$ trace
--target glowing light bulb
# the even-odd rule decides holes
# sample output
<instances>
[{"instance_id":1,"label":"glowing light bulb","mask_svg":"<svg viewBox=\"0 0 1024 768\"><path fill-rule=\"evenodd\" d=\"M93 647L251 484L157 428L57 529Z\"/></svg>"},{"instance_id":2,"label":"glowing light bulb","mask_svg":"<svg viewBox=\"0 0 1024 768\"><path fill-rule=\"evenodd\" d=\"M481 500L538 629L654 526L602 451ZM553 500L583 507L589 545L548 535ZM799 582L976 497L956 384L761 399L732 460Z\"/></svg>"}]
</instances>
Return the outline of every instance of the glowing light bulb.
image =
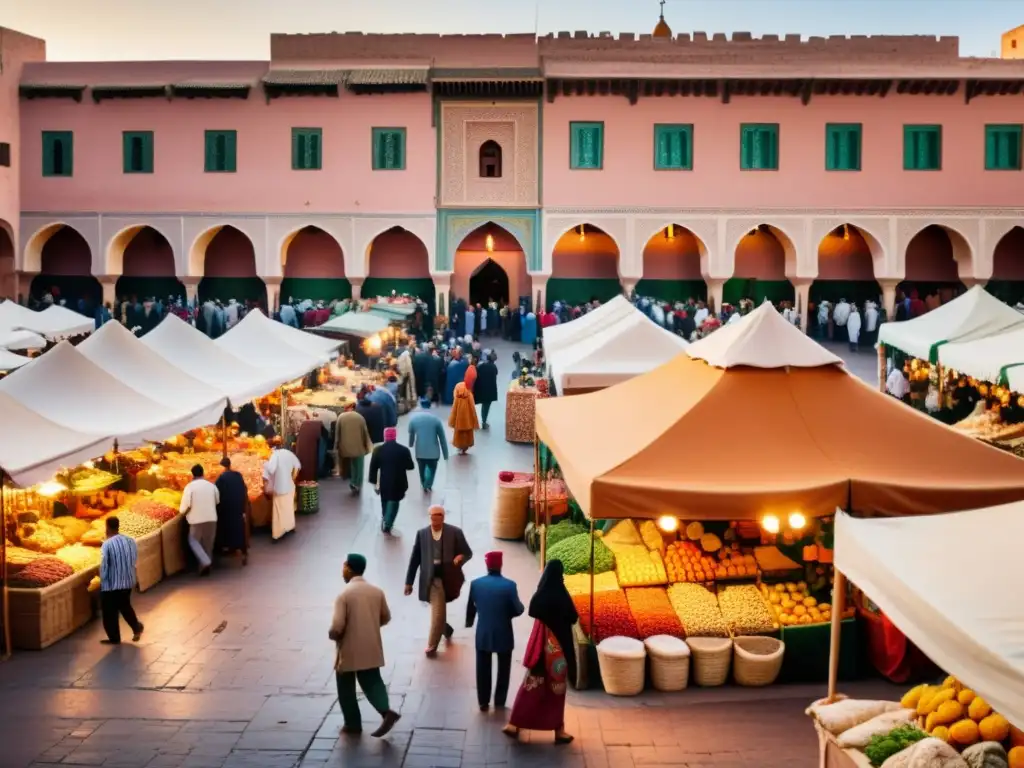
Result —
<instances>
[{"instance_id":1,"label":"glowing light bulb","mask_svg":"<svg viewBox=\"0 0 1024 768\"><path fill-rule=\"evenodd\" d=\"M806 517L802 514L798 512L794 512L789 515L789 527L794 530L801 530L806 526L807 522Z\"/></svg>"},{"instance_id":2,"label":"glowing light bulb","mask_svg":"<svg viewBox=\"0 0 1024 768\"><path fill-rule=\"evenodd\" d=\"M579 239L580 243L585 242L586 237L585 232L585 225L581 224L579 228Z\"/></svg>"},{"instance_id":3,"label":"glowing light bulb","mask_svg":"<svg viewBox=\"0 0 1024 768\"><path fill-rule=\"evenodd\" d=\"M485 247L488 252L493 252L495 245L493 235L487 234L485 241Z\"/></svg>"},{"instance_id":4,"label":"glowing light bulb","mask_svg":"<svg viewBox=\"0 0 1024 768\"><path fill-rule=\"evenodd\" d=\"M666 229L666 236L669 241L673 241L675 237L674 230L674 225L670 224Z\"/></svg>"},{"instance_id":5,"label":"glowing light bulb","mask_svg":"<svg viewBox=\"0 0 1024 768\"><path fill-rule=\"evenodd\" d=\"M658 518L657 523L658 527L663 531L667 533L675 532L679 526L679 519L669 515L665 515Z\"/></svg>"},{"instance_id":6,"label":"glowing light bulb","mask_svg":"<svg viewBox=\"0 0 1024 768\"><path fill-rule=\"evenodd\" d=\"M61 483L54 481L50 481L40 485L36 490L39 495L49 498L56 497L68 489Z\"/></svg>"},{"instance_id":7,"label":"glowing light bulb","mask_svg":"<svg viewBox=\"0 0 1024 768\"><path fill-rule=\"evenodd\" d=\"M766 515L762 520L762 526L765 531L772 534L778 533L780 529L780 521L778 517L774 515Z\"/></svg>"}]
</instances>

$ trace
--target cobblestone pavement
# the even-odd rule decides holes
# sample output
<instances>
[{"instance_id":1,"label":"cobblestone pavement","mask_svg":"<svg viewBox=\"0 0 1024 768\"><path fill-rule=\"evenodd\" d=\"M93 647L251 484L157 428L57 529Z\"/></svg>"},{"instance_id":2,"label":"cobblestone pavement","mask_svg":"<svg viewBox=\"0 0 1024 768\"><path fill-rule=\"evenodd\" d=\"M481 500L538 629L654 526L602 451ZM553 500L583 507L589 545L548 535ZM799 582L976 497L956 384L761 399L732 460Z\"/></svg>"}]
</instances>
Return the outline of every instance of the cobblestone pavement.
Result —
<instances>
[{"instance_id":1,"label":"cobblestone pavement","mask_svg":"<svg viewBox=\"0 0 1024 768\"><path fill-rule=\"evenodd\" d=\"M393 540L379 534L379 502L370 490L354 500L341 482L322 483L322 512L298 521L298 532L277 544L257 535L248 567L226 562L208 580L180 574L134 600L146 628L142 643L101 647L102 629L97 621L41 653L20 653L0 667L0 768L52 765L98 765L127 768L283 768L326 765L353 768L514 768L525 764L535 768L632 768L646 765L703 766L813 766L817 753L815 736L802 711L808 702L822 693L822 686L780 686L755 691L727 688L616 699L595 691L570 694L566 726L578 738L569 747L554 747L548 734L534 734L515 745L500 733L501 713L480 714L474 700L472 632L464 628L464 599L448 609L457 635L434 661L423 657L429 611L414 598L401 595L413 532L427 523L427 497L415 486L402 506ZM328 628L344 555L354 550L369 558L367 578L386 589L395 619L385 631L386 681L401 721L388 739L339 737L341 719L336 700ZM467 457L452 457L439 475L434 497L443 497L452 523L464 527L476 555L467 568L470 578L483 573L483 552L495 547L505 551L506 574L517 580L524 598L531 594L538 578L536 562L523 546L491 539L489 525L496 475L501 469L529 469L533 449L504 441L503 403L492 411L492 429L478 433L476 446ZM499 344L502 381L509 377L511 346ZM522 619L517 627L519 649L524 647L530 624ZM873 354L863 352L856 361L872 376ZM368 728L380 719L365 702L361 702Z\"/></svg>"}]
</instances>

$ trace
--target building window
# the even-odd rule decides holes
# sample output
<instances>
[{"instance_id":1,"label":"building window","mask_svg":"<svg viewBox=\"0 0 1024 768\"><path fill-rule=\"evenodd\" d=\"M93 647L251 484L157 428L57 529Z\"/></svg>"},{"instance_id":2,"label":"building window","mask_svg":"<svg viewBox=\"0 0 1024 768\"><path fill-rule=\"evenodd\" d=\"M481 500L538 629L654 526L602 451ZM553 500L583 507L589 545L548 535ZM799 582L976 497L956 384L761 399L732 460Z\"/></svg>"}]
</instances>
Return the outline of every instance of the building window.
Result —
<instances>
[{"instance_id":1,"label":"building window","mask_svg":"<svg viewBox=\"0 0 1024 768\"><path fill-rule=\"evenodd\" d=\"M11 167L11 148L9 143L4 142L0 142L0 167Z\"/></svg>"},{"instance_id":2,"label":"building window","mask_svg":"<svg viewBox=\"0 0 1024 768\"><path fill-rule=\"evenodd\" d=\"M404 170L406 166L406 128L372 128L372 170Z\"/></svg>"},{"instance_id":3,"label":"building window","mask_svg":"<svg viewBox=\"0 0 1024 768\"><path fill-rule=\"evenodd\" d=\"M1012 49L1016 49L1018 41L1016 39L1012 39L1010 43L1011 50Z\"/></svg>"},{"instance_id":4,"label":"building window","mask_svg":"<svg viewBox=\"0 0 1024 768\"><path fill-rule=\"evenodd\" d=\"M233 130L207 130L205 134L205 172L235 172L237 167L237 132Z\"/></svg>"},{"instance_id":5,"label":"building window","mask_svg":"<svg viewBox=\"0 0 1024 768\"><path fill-rule=\"evenodd\" d=\"M479 152L479 175L483 178L502 178L502 148L495 140L487 140L481 146Z\"/></svg>"},{"instance_id":6,"label":"building window","mask_svg":"<svg viewBox=\"0 0 1024 768\"><path fill-rule=\"evenodd\" d=\"M292 128L292 170L322 170L322 128Z\"/></svg>"},{"instance_id":7,"label":"building window","mask_svg":"<svg viewBox=\"0 0 1024 768\"><path fill-rule=\"evenodd\" d=\"M779 124L741 124L741 170L779 170Z\"/></svg>"},{"instance_id":8,"label":"building window","mask_svg":"<svg viewBox=\"0 0 1024 768\"><path fill-rule=\"evenodd\" d=\"M143 131L131 132L125 131L123 135L123 173L136 173L149 174L154 172L154 135L152 131Z\"/></svg>"},{"instance_id":9,"label":"building window","mask_svg":"<svg viewBox=\"0 0 1024 768\"><path fill-rule=\"evenodd\" d=\"M655 124L654 129L654 166L656 170L693 170L692 144L693 126L689 124Z\"/></svg>"},{"instance_id":10,"label":"building window","mask_svg":"<svg viewBox=\"0 0 1024 768\"><path fill-rule=\"evenodd\" d=\"M924 171L941 170L942 150L942 130L940 125L904 125L904 170L917 171Z\"/></svg>"},{"instance_id":11,"label":"building window","mask_svg":"<svg viewBox=\"0 0 1024 768\"><path fill-rule=\"evenodd\" d=\"M826 171L861 171L862 124L856 124L826 124L825 128L826 136Z\"/></svg>"},{"instance_id":12,"label":"building window","mask_svg":"<svg viewBox=\"0 0 1024 768\"><path fill-rule=\"evenodd\" d=\"M604 122L570 122L570 169L603 169L603 138Z\"/></svg>"},{"instance_id":13,"label":"building window","mask_svg":"<svg viewBox=\"0 0 1024 768\"><path fill-rule=\"evenodd\" d=\"M68 131L44 131L42 135L42 166L44 176L58 176L69 177L73 175L73 133Z\"/></svg>"},{"instance_id":14,"label":"building window","mask_svg":"<svg viewBox=\"0 0 1024 768\"><path fill-rule=\"evenodd\" d=\"M985 125L985 170L1022 170L1022 124L1001 124L999 125Z\"/></svg>"}]
</instances>

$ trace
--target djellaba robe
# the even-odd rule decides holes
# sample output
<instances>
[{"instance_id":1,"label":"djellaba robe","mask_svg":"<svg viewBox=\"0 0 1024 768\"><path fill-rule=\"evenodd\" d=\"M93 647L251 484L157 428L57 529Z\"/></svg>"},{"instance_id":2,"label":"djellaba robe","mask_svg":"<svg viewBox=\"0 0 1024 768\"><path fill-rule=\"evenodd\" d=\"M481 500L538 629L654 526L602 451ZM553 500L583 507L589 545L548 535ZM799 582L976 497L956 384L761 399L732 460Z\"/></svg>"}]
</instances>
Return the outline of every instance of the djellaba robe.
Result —
<instances>
[{"instance_id":1,"label":"djellaba robe","mask_svg":"<svg viewBox=\"0 0 1024 768\"><path fill-rule=\"evenodd\" d=\"M449 426L453 429L452 446L461 451L465 451L474 445L475 441L474 433L480 426L472 393L465 383L459 383L454 390L454 401L449 417Z\"/></svg>"},{"instance_id":2,"label":"djellaba robe","mask_svg":"<svg viewBox=\"0 0 1024 768\"><path fill-rule=\"evenodd\" d=\"M468 361L464 358L460 357L452 360L448 365L446 375L442 401L444 404L451 405L454 401L454 391L457 385L463 383L465 379L466 372L468 368Z\"/></svg>"}]
</instances>

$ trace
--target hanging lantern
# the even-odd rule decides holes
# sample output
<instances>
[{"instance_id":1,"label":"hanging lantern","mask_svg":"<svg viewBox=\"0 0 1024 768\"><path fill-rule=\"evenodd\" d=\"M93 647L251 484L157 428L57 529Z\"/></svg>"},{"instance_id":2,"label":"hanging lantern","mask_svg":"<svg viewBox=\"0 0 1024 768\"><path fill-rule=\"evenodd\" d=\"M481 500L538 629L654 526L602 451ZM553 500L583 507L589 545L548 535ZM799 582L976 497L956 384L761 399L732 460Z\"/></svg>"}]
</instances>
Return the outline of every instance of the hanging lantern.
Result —
<instances>
[{"instance_id":1,"label":"hanging lantern","mask_svg":"<svg viewBox=\"0 0 1024 768\"><path fill-rule=\"evenodd\" d=\"M585 232L585 225L581 224L579 227L579 239L580 243L585 242L586 237Z\"/></svg>"},{"instance_id":2,"label":"hanging lantern","mask_svg":"<svg viewBox=\"0 0 1024 768\"><path fill-rule=\"evenodd\" d=\"M493 252L495 247L493 235L488 233L485 240L485 247L488 252Z\"/></svg>"},{"instance_id":3,"label":"hanging lantern","mask_svg":"<svg viewBox=\"0 0 1024 768\"><path fill-rule=\"evenodd\" d=\"M675 225L671 224L666 227L665 232L665 236L667 240L671 242L675 239L674 226Z\"/></svg>"}]
</instances>

